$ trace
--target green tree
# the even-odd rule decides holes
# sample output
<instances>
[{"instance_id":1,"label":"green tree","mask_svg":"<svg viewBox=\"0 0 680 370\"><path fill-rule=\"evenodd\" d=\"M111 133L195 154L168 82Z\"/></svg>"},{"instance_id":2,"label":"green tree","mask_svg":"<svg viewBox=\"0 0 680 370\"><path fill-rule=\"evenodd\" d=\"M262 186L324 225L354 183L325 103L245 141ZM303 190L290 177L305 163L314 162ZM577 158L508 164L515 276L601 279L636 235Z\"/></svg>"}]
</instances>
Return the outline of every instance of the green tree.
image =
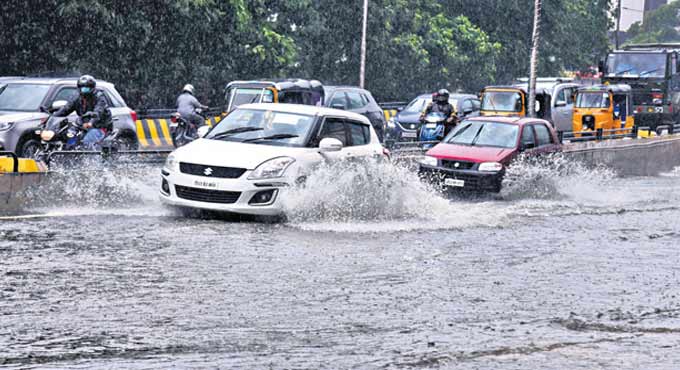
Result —
<instances>
[{"instance_id":1,"label":"green tree","mask_svg":"<svg viewBox=\"0 0 680 370\"><path fill-rule=\"evenodd\" d=\"M653 43L676 42L680 42L680 32L677 31L680 29L680 2L672 2L672 3L664 5L653 11L646 14L643 23L636 23L632 25L627 33L629 38L627 43Z\"/></svg>"}]
</instances>

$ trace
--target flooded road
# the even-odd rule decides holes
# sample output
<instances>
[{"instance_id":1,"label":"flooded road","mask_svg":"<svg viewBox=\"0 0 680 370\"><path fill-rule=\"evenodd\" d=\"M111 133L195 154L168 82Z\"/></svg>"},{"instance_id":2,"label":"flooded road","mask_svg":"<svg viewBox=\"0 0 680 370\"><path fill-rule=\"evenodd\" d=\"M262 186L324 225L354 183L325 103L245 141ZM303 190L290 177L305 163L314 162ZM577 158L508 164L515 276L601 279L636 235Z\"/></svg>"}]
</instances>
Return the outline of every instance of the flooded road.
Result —
<instances>
[{"instance_id":1,"label":"flooded road","mask_svg":"<svg viewBox=\"0 0 680 370\"><path fill-rule=\"evenodd\" d=\"M557 175L525 168L520 174L509 174L508 189L496 197L442 199L403 173L382 174L378 180L360 175L312 178L307 191L289 195L290 220L276 224L185 218L161 207L155 196L156 169L132 174L105 174L87 179L88 189L82 189L83 179L61 179L60 191L43 190L42 199L24 214L41 216L0 220L0 364L12 368L111 368L378 369L527 369L531 368L588 369L670 369L680 362L680 172L657 177L620 179L605 171L578 171Z\"/></svg>"}]
</instances>

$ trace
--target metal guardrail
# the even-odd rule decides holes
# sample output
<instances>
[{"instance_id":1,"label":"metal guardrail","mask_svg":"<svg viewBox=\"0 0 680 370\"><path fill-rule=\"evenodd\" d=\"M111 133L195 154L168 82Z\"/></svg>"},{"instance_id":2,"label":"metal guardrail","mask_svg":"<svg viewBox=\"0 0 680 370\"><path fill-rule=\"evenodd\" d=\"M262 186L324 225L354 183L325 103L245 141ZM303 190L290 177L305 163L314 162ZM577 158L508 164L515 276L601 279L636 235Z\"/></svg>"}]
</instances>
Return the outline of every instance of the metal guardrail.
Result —
<instances>
[{"instance_id":1,"label":"metal guardrail","mask_svg":"<svg viewBox=\"0 0 680 370\"><path fill-rule=\"evenodd\" d=\"M165 118L169 118L178 111L175 109L144 109L137 111L138 119L150 119ZM203 115L207 117L214 116L220 116L223 112L222 108L209 108L203 111Z\"/></svg>"},{"instance_id":2,"label":"metal guardrail","mask_svg":"<svg viewBox=\"0 0 680 370\"><path fill-rule=\"evenodd\" d=\"M655 130L648 126L636 126L629 128L607 129L608 130L601 129L576 132L572 131L558 132L560 142L568 141L571 142L577 142L600 141L604 140L628 138L635 139L653 136L662 136L676 133L680 133L680 124L673 125L658 125Z\"/></svg>"},{"instance_id":3,"label":"metal guardrail","mask_svg":"<svg viewBox=\"0 0 680 370\"><path fill-rule=\"evenodd\" d=\"M379 106L384 110L390 110L397 109L405 107L408 103L409 102L402 102L398 101L396 102L386 102L378 103Z\"/></svg>"},{"instance_id":4,"label":"metal guardrail","mask_svg":"<svg viewBox=\"0 0 680 370\"><path fill-rule=\"evenodd\" d=\"M19 159L17 155L15 153L6 151L0 151L0 157L11 157L13 160L13 164L12 169L13 167L13 173L18 173L19 171Z\"/></svg>"},{"instance_id":5,"label":"metal guardrail","mask_svg":"<svg viewBox=\"0 0 680 370\"><path fill-rule=\"evenodd\" d=\"M71 156L75 157L88 156L99 156L103 158L108 158L116 156L133 155L137 156L141 155L146 156L154 156L152 155L160 156L169 154L174 150L120 150L122 151L114 150L103 150L99 151L56 151L48 154L44 162L49 166L54 157L62 157Z\"/></svg>"}]
</instances>

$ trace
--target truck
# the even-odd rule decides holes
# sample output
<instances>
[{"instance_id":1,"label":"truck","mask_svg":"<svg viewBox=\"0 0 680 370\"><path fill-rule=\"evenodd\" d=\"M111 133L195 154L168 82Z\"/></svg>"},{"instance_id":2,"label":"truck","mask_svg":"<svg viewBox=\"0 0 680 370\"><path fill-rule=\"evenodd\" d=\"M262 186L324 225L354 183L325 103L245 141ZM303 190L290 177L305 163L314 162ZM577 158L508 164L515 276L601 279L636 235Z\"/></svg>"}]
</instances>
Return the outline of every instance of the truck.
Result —
<instances>
[{"instance_id":1,"label":"truck","mask_svg":"<svg viewBox=\"0 0 680 370\"><path fill-rule=\"evenodd\" d=\"M599 69L602 75L602 83L609 85L627 84L632 88L633 112L636 126L649 128L655 130L665 126L672 132L674 125L680 123L680 61L678 57L680 50L680 43L660 43L658 44L630 44L608 54L606 58L599 63Z\"/></svg>"}]
</instances>

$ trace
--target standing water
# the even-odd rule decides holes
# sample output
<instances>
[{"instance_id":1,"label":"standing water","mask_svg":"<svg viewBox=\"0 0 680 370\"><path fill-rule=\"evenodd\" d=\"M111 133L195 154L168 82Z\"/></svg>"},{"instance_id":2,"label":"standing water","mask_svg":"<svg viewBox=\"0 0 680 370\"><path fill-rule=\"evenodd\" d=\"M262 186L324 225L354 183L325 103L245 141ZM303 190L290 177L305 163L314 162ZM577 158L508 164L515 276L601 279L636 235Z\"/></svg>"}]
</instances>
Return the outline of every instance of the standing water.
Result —
<instances>
[{"instance_id":1,"label":"standing water","mask_svg":"<svg viewBox=\"0 0 680 370\"><path fill-rule=\"evenodd\" d=\"M657 177L620 178L607 169L588 170L557 156L544 163L519 162L507 175L502 193L489 195L461 194L441 196L409 170L387 164L349 165L344 168L322 168L301 187L284 192L288 221L277 224L186 218L161 207L157 199L158 169L147 169L57 176L31 194L32 201L23 212L36 218L4 218L0 223L0 363L10 368L311 368L318 369L371 368L514 369L541 368L576 368L661 369L680 362L680 300L677 247L680 243L680 176L677 171Z\"/></svg>"}]
</instances>

